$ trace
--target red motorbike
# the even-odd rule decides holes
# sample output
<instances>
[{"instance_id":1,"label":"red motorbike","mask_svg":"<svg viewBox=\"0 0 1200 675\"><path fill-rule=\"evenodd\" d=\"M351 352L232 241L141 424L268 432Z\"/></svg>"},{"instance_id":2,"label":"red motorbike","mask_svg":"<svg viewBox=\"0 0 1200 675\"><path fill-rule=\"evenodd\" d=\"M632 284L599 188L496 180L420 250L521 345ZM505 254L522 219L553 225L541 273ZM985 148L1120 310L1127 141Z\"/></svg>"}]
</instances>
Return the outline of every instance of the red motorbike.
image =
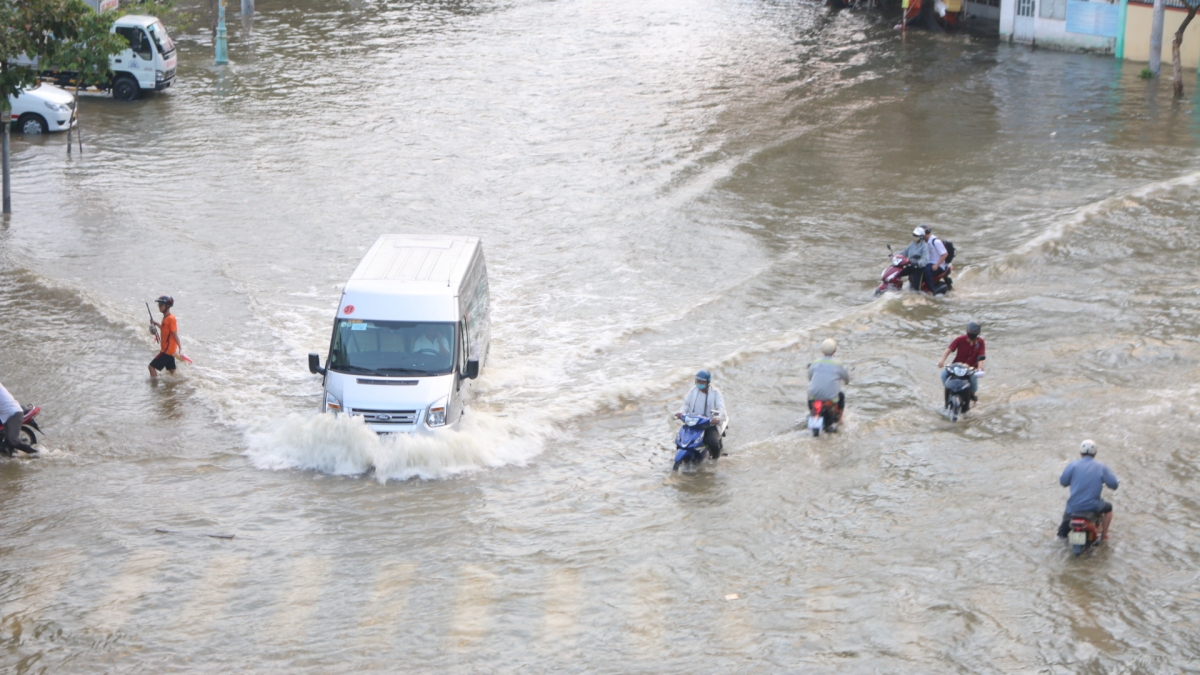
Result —
<instances>
[{"instance_id":1,"label":"red motorbike","mask_svg":"<svg viewBox=\"0 0 1200 675\"><path fill-rule=\"evenodd\" d=\"M24 410L22 425L18 435L19 441L33 447L37 442L37 437L34 431L42 432L35 419L41 408L37 406L26 406ZM11 457L16 448L11 447L8 442L4 424L0 420L0 454Z\"/></svg>"},{"instance_id":2,"label":"red motorbike","mask_svg":"<svg viewBox=\"0 0 1200 675\"><path fill-rule=\"evenodd\" d=\"M908 258L899 253L892 252L891 244L887 246L890 252L890 264L881 275L881 282L874 294L878 296L890 290L897 291L903 290L905 282L918 267L910 262ZM935 295L939 295L952 290L953 283L950 277L954 267L948 263L943 270L935 270L933 276L934 288L930 289L923 279L921 290Z\"/></svg>"},{"instance_id":3,"label":"red motorbike","mask_svg":"<svg viewBox=\"0 0 1200 675\"><path fill-rule=\"evenodd\" d=\"M1074 555L1079 556L1086 550L1094 546L1099 539L1102 515L1092 512L1070 514L1068 541Z\"/></svg>"}]
</instances>

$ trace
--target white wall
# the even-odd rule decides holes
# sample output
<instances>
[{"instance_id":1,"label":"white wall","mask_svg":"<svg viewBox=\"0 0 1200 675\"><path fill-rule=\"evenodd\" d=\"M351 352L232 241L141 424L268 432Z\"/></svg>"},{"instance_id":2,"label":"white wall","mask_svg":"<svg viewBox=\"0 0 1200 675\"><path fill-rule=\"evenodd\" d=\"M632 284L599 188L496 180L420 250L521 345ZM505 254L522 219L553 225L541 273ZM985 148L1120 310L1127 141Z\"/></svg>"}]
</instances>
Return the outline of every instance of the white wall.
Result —
<instances>
[{"instance_id":1,"label":"white wall","mask_svg":"<svg viewBox=\"0 0 1200 675\"><path fill-rule=\"evenodd\" d=\"M1001 0L999 32L1001 37L1009 41L1012 40L1014 22L1015 18L1016 0Z\"/></svg>"},{"instance_id":2,"label":"white wall","mask_svg":"<svg viewBox=\"0 0 1200 675\"><path fill-rule=\"evenodd\" d=\"M1115 48L1115 38L1108 38L1091 35L1067 32L1065 27L1067 22L1063 20L1041 18L1035 10L1034 25L1034 32L1035 44L1039 47L1072 51L1082 50L1112 53Z\"/></svg>"}]
</instances>

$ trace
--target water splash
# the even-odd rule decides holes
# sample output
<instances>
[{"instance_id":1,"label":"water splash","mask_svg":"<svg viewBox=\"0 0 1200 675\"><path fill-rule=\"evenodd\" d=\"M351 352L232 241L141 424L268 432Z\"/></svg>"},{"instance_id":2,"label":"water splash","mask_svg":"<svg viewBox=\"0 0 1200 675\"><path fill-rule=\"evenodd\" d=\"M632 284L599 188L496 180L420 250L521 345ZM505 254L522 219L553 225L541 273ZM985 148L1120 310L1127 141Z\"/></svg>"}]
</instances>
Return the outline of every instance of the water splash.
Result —
<instances>
[{"instance_id":1,"label":"water splash","mask_svg":"<svg viewBox=\"0 0 1200 675\"><path fill-rule=\"evenodd\" d=\"M416 478L428 480L441 479L475 470L511 465L522 466L542 451L547 433L489 413L470 411L457 428L428 433L377 435L358 417L331 414L291 415L272 427L250 433L247 455L254 467L270 470L301 469L342 476L372 474L379 483Z\"/></svg>"}]
</instances>

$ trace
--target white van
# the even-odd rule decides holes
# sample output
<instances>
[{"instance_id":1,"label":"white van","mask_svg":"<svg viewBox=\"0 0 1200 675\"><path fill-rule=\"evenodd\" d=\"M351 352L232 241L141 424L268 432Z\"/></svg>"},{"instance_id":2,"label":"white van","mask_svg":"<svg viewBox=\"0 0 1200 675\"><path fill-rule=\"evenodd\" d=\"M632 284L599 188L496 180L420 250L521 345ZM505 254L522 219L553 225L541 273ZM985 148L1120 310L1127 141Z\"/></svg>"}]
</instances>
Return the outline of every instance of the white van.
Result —
<instances>
[{"instance_id":1,"label":"white van","mask_svg":"<svg viewBox=\"0 0 1200 675\"><path fill-rule=\"evenodd\" d=\"M453 426L460 420L472 384L486 359L490 343L488 280L481 242L477 237L394 235L382 235L367 253L345 285L335 319L328 356L324 368L317 353L309 353L309 371L325 376L321 410L361 416L375 432L386 433L436 429Z\"/></svg>"}]
</instances>

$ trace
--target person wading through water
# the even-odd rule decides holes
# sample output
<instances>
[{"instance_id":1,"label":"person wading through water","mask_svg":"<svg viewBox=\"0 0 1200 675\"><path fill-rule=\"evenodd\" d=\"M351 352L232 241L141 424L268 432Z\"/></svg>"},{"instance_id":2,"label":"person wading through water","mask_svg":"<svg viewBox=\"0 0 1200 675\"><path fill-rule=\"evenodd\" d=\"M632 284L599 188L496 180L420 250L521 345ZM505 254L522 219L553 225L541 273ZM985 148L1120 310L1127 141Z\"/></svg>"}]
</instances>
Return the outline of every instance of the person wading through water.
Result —
<instances>
[{"instance_id":1,"label":"person wading through water","mask_svg":"<svg viewBox=\"0 0 1200 675\"><path fill-rule=\"evenodd\" d=\"M165 369L172 374L176 373L176 361L175 356L180 350L180 343L178 338L176 317L170 312L174 302L170 296L164 295L155 300L159 310L163 315L162 322L154 321L151 317L151 324L158 330L157 335L160 345L160 352L150 363L148 369L152 379L157 378L158 372Z\"/></svg>"}]
</instances>

